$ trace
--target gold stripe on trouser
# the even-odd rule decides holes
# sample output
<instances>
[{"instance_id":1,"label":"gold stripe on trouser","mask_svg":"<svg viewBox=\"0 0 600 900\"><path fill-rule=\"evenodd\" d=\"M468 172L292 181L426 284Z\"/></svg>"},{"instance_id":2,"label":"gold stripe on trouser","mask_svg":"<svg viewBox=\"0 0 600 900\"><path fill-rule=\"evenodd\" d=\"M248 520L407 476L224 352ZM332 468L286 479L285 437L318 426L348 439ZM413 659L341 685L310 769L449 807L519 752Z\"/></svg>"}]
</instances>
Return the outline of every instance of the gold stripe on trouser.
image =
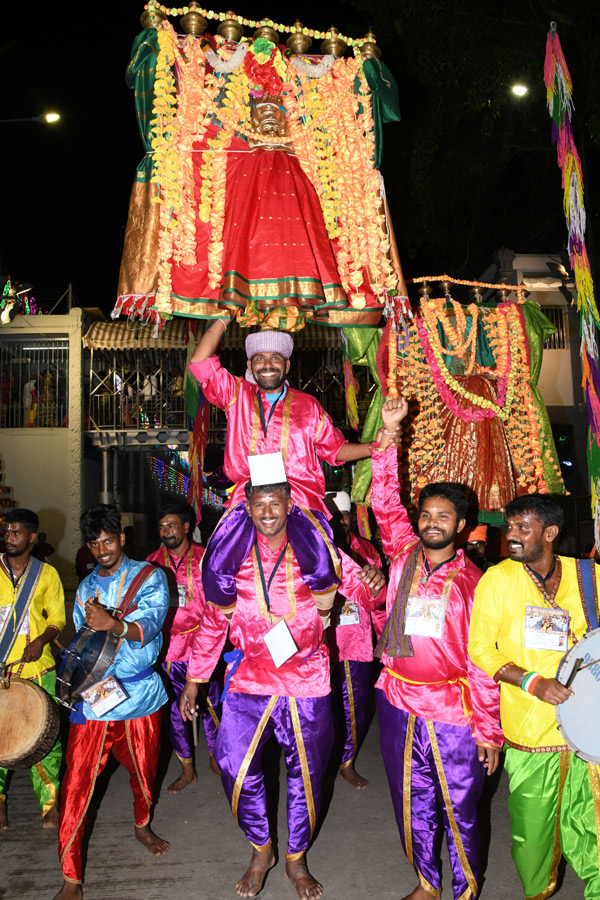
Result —
<instances>
[{"instance_id":1,"label":"gold stripe on trouser","mask_svg":"<svg viewBox=\"0 0 600 900\"><path fill-rule=\"evenodd\" d=\"M550 876L548 885L546 889L528 900L545 900L555 891L557 884L558 868L562 854L560 842L560 817L562 802L563 791L571 761L571 752L561 752L559 766L559 780L557 806L551 865Z\"/></svg>"},{"instance_id":2,"label":"gold stripe on trouser","mask_svg":"<svg viewBox=\"0 0 600 900\"><path fill-rule=\"evenodd\" d=\"M442 891L433 887L422 874L421 872L417 871L417 873L421 887L429 894L433 897L437 898L441 896ZM463 900L466 896L464 893L459 900ZM470 894L470 888L466 892Z\"/></svg>"},{"instance_id":3,"label":"gold stripe on trouser","mask_svg":"<svg viewBox=\"0 0 600 900\"><path fill-rule=\"evenodd\" d=\"M594 804L598 853L599 865L600 867L600 769L598 765L590 763L587 764Z\"/></svg>"},{"instance_id":4,"label":"gold stripe on trouser","mask_svg":"<svg viewBox=\"0 0 600 900\"><path fill-rule=\"evenodd\" d=\"M350 713L351 730L353 747L353 754L355 755L357 751L357 742L356 719L354 698L349 661L345 659L344 666ZM345 765L349 765L351 761L350 762Z\"/></svg>"},{"instance_id":5,"label":"gold stripe on trouser","mask_svg":"<svg viewBox=\"0 0 600 900\"><path fill-rule=\"evenodd\" d=\"M201 687L201 690L203 695L210 715L217 729L220 727L220 720L209 698L207 688L206 690Z\"/></svg>"},{"instance_id":6,"label":"gold stripe on trouser","mask_svg":"<svg viewBox=\"0 0 600 900\"><path fill-rule=\"evenodd\" d=\"M125 720L125 728L129 750L133 761L136 773L140 787L149 811L152 805L152 798L147 794L144 783L141 777L130 734L130 720ZM148 818L140 827L148 823L149 819L149 812L148 814Z\"/></svg>"},{"instance_id":7,"label":"gold stripe on trouser","mask_svg":"<svg viewBox=\"0 0 600 900\"><path fill-rule=\"evenodd\" d=\"M278 695L273 695L270 699L262 715L254 735L242 762L235 783L232 795L232 812L238 824L238 811L239 799L243 783L257 747L275 705L278 699Z\"/></svg>"},{"instance_id":8,"label":"gold stripe on trouser","mask_svg":"<svg viewBox=\"0 0 600 900\"><path fill-rule=\"evenodd\" d=\"M462 841L451 804L447 782L444 771L433 723L431 720L425 720L431 744L438 777L442 791L447 814L456 848L466 880L469 886L470 892L466 892L466 900L471 896L475 898L478 890L476 881L465 853Z\"/></svg>"},{"instance_id":9,"label":"gold stripe on trouser","mask_svg":"<svg viewBox=\"0 0 600 900\"><path fill-rule=\"evenodd\" d=\"M405 844L407 858L410 864L414 866L412 845L411 796L412 766L412 751L414 735L415 716L411 714L408 719L404 752L403 791L403 817Z\"/></svg>"},{"instance_id":10,"label":"gold stripe on trouser","mask_svg":"<svg viewBox=\"0 0 600 900\"><path fill-rule=\"evenodd\" d=\"M57 804L58 796L56 787L44 770L42 765L39 761L35 766L36 771L43 782L49 794L49 799L43 806L41 812L42 817L45 817L51 808Z\"/></svg>"},{"instance_id":11,"label":"gold stripe on trouser","mask_svg":"<svg viewBox=\"0 0 600 900\"><path fill-rule=\"evenodd\" d=\"M105 722L102 738L99 748L93 775L90 786L87 799L84 808L71 837L67 843L60 860L61 865L72 844L79 829L86 815L95 787L98 771L104 748L109 722ZM70 881L72 879L64 879Z\"/></svg>"},{"instance_id":12,"label":"gold stripe on trouser","mask_svg":"<svg viewBox=\"0 0 600 900\"><path fill-rule=\"evenodd\" d=\"M316 816L309 769L299 717L296 698L294 697L289 697L289 706L298 750L303 780L310 826L311 838L314 831L316 820Z\"/></svg>"}]
</instances>

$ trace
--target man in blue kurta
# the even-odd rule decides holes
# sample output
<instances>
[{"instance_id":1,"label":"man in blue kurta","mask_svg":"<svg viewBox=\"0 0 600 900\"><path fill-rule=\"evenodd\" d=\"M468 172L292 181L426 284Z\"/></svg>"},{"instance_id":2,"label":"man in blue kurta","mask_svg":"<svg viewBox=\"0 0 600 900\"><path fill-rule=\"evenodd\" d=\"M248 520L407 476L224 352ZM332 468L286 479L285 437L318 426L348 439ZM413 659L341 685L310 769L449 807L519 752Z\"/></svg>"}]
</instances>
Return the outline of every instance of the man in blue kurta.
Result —
<instances>
[{"instance_id":1,"label":"man in blue kurta","mask_svg":"<svg viewBox=\"0 0 600 900\"><path fill-rule=\"evenodd\" d=\"M74 623L77 630L85 624L96 631L112 632L120 640L114 659L102 675L104 690L80 702L72 714L67 753L67 770L62 784L59 854L64 884L54 900L79 900L82 896L82 846L86 815L97 777L103 769L110 753L127 768L134 797L135 836L152 854L159 856L167 851L169 844L153 833L149 824L160 745L161 709L168 698L160 678L154 668L162 643L161 629L169 606L169 595L166 577L162 571L148 564L131 560L124 554L125 536L122 532L119 512L115 506L101 504L90 508L81 518L81 528L88 546L98 563L94 570L79 586L74 607ZM112 690L117 704L107 709L106 695Z\"/></svg>"}]
</instances>

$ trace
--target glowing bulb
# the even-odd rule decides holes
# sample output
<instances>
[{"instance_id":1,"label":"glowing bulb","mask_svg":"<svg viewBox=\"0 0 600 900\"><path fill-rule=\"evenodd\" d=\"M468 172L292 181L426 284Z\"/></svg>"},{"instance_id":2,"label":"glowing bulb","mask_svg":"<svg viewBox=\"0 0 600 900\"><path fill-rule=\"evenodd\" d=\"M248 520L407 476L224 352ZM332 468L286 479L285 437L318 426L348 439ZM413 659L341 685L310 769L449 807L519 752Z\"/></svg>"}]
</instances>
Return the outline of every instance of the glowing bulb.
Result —
<instances>
[{"instance_id":1,"label":"glowing bulb","mask_svg":"<svg viewBox=\"0 0 600 900\"><path fill-rule=\"evenodd\" d=\"M511 90L516 96L520 97L524 96L528 93L528 89L525 85L521 84L513 85Z\"/></svg>"},{"instance_id":2,"label":"glowing bulb","mask_svg":"<svg viewBox=\"0 0 600 900\"><path fill-rule=\"evenodd\" d=\"M47 123L52 123L56 122L60 119L60 115L57 113L48 113L44 115L44 118Z\"/></svg>"}]
</instances>

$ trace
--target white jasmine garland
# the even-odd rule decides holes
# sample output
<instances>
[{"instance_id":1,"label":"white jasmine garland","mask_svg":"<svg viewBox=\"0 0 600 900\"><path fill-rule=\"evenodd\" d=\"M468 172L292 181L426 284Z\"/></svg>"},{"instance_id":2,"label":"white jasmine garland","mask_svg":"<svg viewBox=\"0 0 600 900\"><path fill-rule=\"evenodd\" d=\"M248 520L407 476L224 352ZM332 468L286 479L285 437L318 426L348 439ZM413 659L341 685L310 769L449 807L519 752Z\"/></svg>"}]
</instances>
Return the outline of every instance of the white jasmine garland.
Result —
<instances>
[{"instance_id":1,"label":"white jasmine garland","mask_svg":"<svg viewBox=\"0 0 600 900\"><path fill-rule=\"evenodd\" d=\"M298 57L293 57L290 61L291 66L295 69L298 74L313 78L319 78L328 73L332 68L335 62L335 57L332 55L327 55L318 63L310 63Z\"/></svg>"},{"instance_id":2,"label":"white jasmine garland","mask_svg":"<svg viewBox=\"0 0 600 900\"><path fill-rule=\"evenodd\" d=\"M249 46L246 42L241 42L228 60L222 60L220 56L211 48L207 48L205 55L207 60L215 72L229 74L236 70L243 62Z\"/></svg>"}]
</instances>

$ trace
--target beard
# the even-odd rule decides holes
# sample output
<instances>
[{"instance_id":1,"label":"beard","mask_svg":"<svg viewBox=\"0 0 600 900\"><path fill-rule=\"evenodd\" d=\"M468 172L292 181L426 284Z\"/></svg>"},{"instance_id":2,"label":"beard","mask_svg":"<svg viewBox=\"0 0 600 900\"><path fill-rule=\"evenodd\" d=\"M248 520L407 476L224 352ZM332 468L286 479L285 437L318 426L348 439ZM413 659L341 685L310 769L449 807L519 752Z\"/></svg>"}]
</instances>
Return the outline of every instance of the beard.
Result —
<instances>
[{"instance_id":1,"label":"beard","mask_svg":"<svg viewBox=\"0 0 600 900\"><path fill-rule=\"evenodd\" d=\"M540 559L544 554L544 548L543 543L540 541L532 547L526 552L523 545L519 542L517 542L513 549L511 543L508 544L508 550L510 559L516 561L524 563L534 563Z\"/></svg>"},{"instance_id":2,"label":"beard","mask_svg":"<svg viewBox=\"0 0 600 900\"><path fill-rule=\"evenodd\" d=\"M253 376L260 389L268 393L273 393L281 389L285 381L285 374L275 371L265 374L262 372Z\"/></svg>"},{"instance_id":3,"label":"beard","mask_svg":"<svg viewBox=\"0 0 600 900\"><path fill-rule=\"evenodd\" d=\"M444 549L454 543L457 534L456 530L449 534L440 534L439 536L431 537L430 536L419 534L422 543L427 549L436 550Z\"/></svg>"}]
</instances>

